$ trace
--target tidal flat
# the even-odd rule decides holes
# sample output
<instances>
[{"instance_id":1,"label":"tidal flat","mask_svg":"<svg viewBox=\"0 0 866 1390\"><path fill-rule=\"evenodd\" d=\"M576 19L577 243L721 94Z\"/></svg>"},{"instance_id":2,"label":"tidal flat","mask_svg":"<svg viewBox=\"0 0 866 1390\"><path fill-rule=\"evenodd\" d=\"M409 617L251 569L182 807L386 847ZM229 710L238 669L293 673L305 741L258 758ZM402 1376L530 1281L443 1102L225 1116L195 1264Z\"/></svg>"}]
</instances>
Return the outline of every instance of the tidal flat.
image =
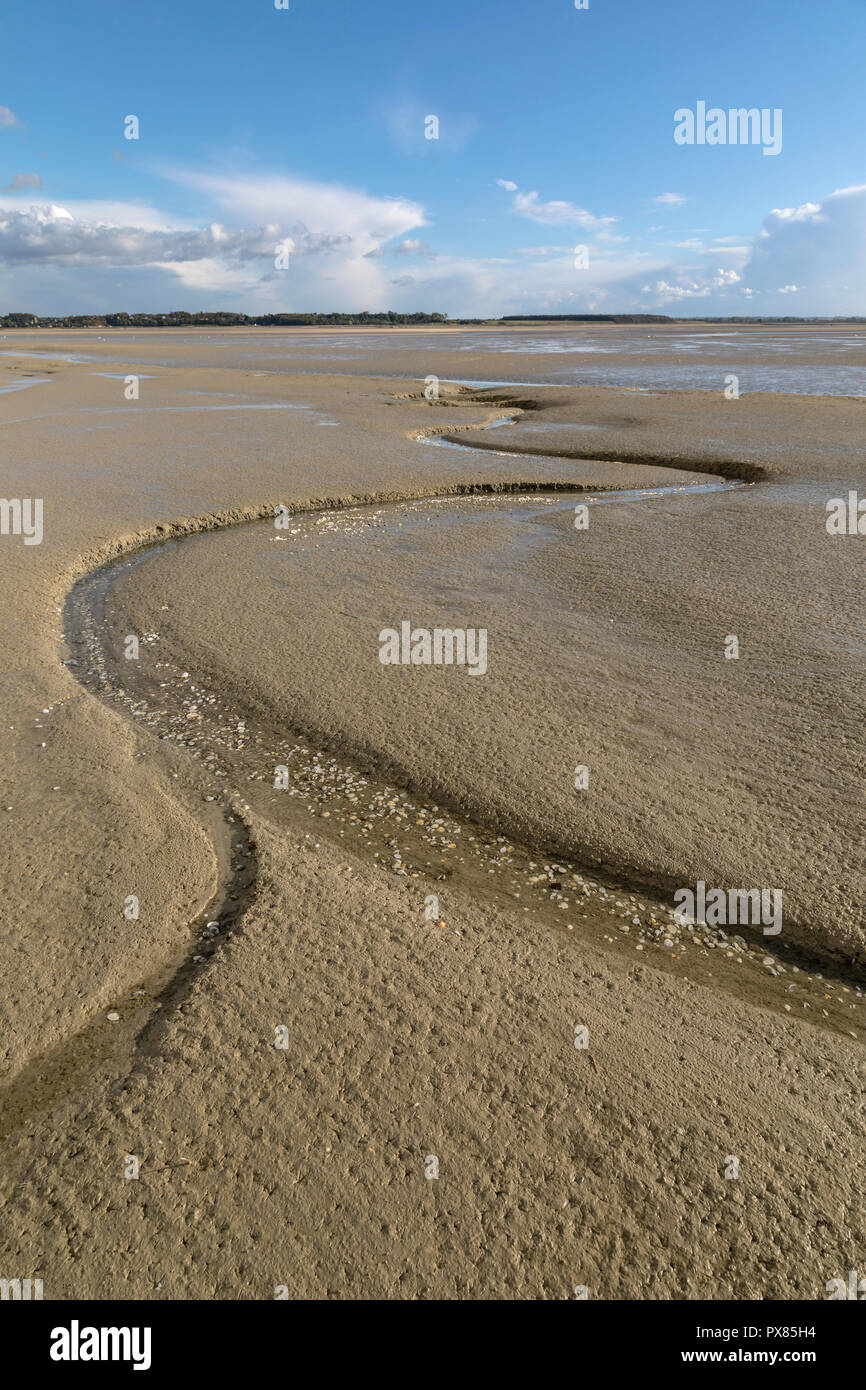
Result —
<instances>
[{"instance_id":1,"label":"tidal flat","mask_svg":"<svg viewBox=\"0 0 866 1390\"><path fill-rule=\"evenodd\" d=\"M5 497L42 500L42 541L2 536L4 712L0 1241L4 1265L45 1279L45 1297L272 1298L279 1285L298 1297L569 1298L578 1284L598 1298L820 1298L832 1274L851 1267L864 1236L858 1177L864 1066L864 537L827 531L827 502L864 489L863 396L843 393L866 364L866 336L855 330L715 332L664 328L434 333L7 333L0 368ZM675 893L701 884L780 893L782 930L676 919ZM381 631L485 631L485 670L471 678L459 664L379 661ZM658 370L691 372L688 390L661 385ZM725 377L740 370L744 394L726 398Z\"/></svg>"}]
</instances>

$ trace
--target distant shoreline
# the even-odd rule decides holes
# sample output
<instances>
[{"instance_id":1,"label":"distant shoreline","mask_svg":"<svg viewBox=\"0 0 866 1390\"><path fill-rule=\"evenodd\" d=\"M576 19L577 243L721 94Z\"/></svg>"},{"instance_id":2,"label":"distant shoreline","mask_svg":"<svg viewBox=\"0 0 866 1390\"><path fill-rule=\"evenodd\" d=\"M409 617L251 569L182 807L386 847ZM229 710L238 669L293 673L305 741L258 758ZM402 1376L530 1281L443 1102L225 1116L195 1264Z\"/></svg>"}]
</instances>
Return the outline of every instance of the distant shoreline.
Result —
<instances>
[{"instance_id":1,"label":"distant shoreline","mask_svg":"<svg viewBox=\"0 0 866 1390\"><path fill-rule=\"evenodd\" d=\"M441 333L544 331L562 330L566 331L634 327L658 330L707 327L755 329L839 329L866 328L866 318L800 319L752 318L721 319L717 318L648 320L639 318L571 319L552 317L547 319L442 320L408 323L369 322L260 324L253 321L240 324L206 323L134 324L80 323L62 320L43 321L29 324L10 324L0 321L0 333L44 333L73 331L77 334L118 334L146 332L211 334L215 332L235 334L270 333L328 334L334 332L407 334L436 332Z\"/></svg>"},{"instance_id":2,"label":"distant shoreline","mask_svg":"<svg viewBox=\"0 0 866 1390\"><path fill-rule=\"evenodd\" d=\"M389 320L386 314L367 317L337 314L332 318L326 315L265 315L249 318L243 315L219 315L217 310L212 321L206 316L176 317L172 314L132 315L127 322L111 322L117 315L77 315L40 317L16 312L0 316L0 331L37 331L116 332L148 330L189 332L194 331L332 331L336 330L406 332L491 330L602 328L618 327L677 328L706 325L748 327L823 328L866 326L866 317L797 318L793 317L717 317L677 318L660 315L640 315L506 316L493 319L447 319L441 315L407 315Z\"/></svg>"}]
</instances>

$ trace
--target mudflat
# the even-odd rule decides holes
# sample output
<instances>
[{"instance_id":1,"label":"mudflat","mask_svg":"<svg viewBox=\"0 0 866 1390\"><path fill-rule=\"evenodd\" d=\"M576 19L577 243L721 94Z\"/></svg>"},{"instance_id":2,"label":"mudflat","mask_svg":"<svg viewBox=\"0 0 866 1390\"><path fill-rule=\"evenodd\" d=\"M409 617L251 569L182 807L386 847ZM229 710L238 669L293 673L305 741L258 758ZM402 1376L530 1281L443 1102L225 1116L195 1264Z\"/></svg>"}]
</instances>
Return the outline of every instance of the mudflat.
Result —
<instances>
[{"instance_id":1,"label":"mudflat","mask_svg":"<svg viewBox=\"0 0 866 1390\"><path fill-rule=\"evenodd\" d=\"M302 1297L550 1297L669 1298L822 1297L826 1280L853 1267L864 1231L857 1176L863 1085L864 718L863 537L828 533L826 501L864 487L863 398L840 396L709 391L552 383L562 354L503 350L488 328L479 347L364 347L360 334L319 336L343 361L248 361L250 329L218 335L28 334L19 357L0 357L5 458L3 495L43 499L42 543L3 536L4 892L0 946L2 1264L45 1279L46 1296L270 1298L279 1285ZM675 892L699 884L780 894L781 931L675 920ZM380 661L382 631L484 630L486 668ZM756 329L745 353L756 364L776 361ZM827 366L805 337L801 365Z\"/></svg>"}]
</instances>

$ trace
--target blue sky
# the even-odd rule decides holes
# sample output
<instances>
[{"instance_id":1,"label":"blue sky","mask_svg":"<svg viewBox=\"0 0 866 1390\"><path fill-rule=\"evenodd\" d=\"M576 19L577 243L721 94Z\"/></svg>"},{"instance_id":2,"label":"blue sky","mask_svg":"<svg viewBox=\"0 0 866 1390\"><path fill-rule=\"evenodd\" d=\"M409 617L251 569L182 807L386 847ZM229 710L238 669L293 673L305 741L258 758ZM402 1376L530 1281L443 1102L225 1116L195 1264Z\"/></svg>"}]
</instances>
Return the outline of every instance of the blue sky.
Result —
<instances>
[{"instance_id":1,"label":"blue sky","mask_svg":"<svg viewBox=\"0 0 866 1390\"><path fill-rule=\"evenodd\" d=\"M130 309L436 309L453 315L643 310L685 314L866 313L866 84L862 77L866 16L865 0L825 0L819 5L731 0L723 6L595 0L578 12L572 0L293 0L285 11L269 0L147 0L147 4L6 0L0 77L0 308L63 313ZM780 152L765 155L761 144L677 144L674 113L700 103L725 112L738 107L782 112ZM139 139L123 138L127 115L140 119ZM425 139L425 117L437 116L439 139Z\"/></svg>"}]
</instances>

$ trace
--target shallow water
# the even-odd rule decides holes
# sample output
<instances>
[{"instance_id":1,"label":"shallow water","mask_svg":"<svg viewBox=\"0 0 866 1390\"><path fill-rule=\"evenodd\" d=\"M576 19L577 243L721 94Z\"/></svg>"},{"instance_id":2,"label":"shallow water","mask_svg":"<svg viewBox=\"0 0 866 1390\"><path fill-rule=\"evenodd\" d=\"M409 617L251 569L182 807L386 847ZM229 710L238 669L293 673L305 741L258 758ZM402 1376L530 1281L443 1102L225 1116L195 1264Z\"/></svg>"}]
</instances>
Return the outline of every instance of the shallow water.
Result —
<instances>
[{"instance_id":1,"label":"shallow water","mask_svg":"<svg viewBox=\"0 0 866 1390\"><path fill-rule=\"evenodd\" d=\"M726 375L738 375L738 388L741 395L757 392L790 394L848 396L866 396L866 367L855 365L785 365L770 366L740 361L733 355L720 365L674 365L630 367L618 364L609 368L577 366L557 374L563 385L636 386L660 390L724 390Z\"/></svg>"},{"instance_id":2,"label":"shallow water","mask_svg":"<svg viewBox=\"0 0 866 1390\"><path fill-rule=\"evenodd\" d=\"M0 394L5 394L20 391L35 386L49 383L51 378L28 378L28 379L10 384L0 387Z\"/></svg>"},{"instance_id":3,"label":"shallow water","mask_svg":"<svg viewBox=\"0 0 866 1390\"><path fill-rule=\"evenodd\" d=\"M180 364L171 351L172 344L184 349L186 366L248 369L252 367L268 368L264 374L323 372L424 377L431 358L444 354L496 355L511 378L467 383L482 386L586 384L649 390L721 390L726 374L738 375L740 393L757 392L866 396L866 333L829 331L825 328L780 329L718 328L692 332L684 328L647 328L636 326L530 332L362 332L347 330L315 333L268 331L247 334L134 332L99 339L101 351L58 351L42 347L34 334L4 334L0 356L29 356L76 363L101 363L117 350L137 361L169 369ZM398 355L406 367L398 374L387 359ZM533 359L546 359L544 366L534 372Z\"/></svg>"}]
</instances>

